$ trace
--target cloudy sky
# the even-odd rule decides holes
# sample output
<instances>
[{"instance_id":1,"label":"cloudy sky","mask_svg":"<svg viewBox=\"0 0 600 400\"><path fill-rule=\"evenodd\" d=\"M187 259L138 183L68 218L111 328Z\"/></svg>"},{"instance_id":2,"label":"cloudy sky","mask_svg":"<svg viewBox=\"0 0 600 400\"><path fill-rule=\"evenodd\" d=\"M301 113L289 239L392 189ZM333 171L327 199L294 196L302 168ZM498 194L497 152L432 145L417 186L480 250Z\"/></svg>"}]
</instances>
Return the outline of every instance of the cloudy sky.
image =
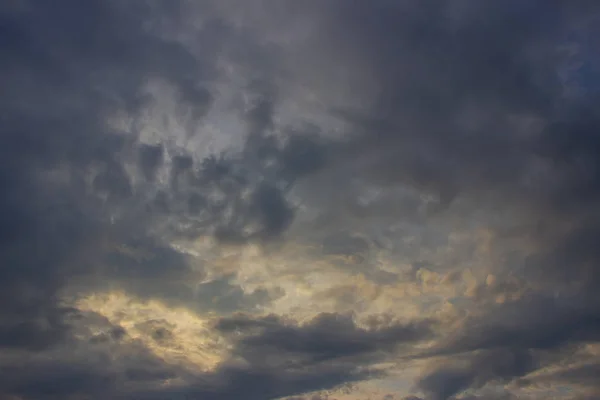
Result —
<instances>
[{"instance_id":1,"label":"cloudy sky","mask_svg":"<svg viewBox=\"0 0 600 400\"><path fill-rule=\"evenodd\" d=\"M0 6L0 400L239 400L421 400L600 399L600 156L600 2L592 0L197 0L4 0Z\"/></svg>"}]
</instances>

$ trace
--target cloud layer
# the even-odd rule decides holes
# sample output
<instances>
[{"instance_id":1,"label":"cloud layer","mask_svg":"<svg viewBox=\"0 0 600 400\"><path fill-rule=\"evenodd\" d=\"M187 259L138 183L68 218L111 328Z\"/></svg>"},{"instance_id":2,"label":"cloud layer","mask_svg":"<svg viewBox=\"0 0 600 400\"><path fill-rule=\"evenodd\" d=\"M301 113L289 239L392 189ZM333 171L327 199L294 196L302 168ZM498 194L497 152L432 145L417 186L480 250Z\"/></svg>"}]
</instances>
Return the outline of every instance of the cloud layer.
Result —
<instances>
[{"instance_id":1,"label":"cloud layer","mask_svg":"<svg viewBox=\"0 0 600 400\"><path fill-rule=\"evenodd\" d=\"M600 6L593 1L386 1L138 1L58 1L19 0L0 5L0 302L0 397L11 399L376 399L595 399L600 393L595 377L600 366L600 207L600 128L597 49Z\"/></svg>"}]
</instances>

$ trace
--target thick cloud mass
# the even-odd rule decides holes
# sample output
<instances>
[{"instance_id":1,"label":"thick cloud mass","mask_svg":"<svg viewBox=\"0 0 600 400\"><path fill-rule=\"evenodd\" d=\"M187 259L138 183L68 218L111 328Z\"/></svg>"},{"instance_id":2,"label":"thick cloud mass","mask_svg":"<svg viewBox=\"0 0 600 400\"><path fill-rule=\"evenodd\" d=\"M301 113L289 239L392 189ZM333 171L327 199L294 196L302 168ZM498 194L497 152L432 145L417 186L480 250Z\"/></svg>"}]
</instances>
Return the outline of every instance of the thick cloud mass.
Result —
<instances>
[{"instance_id":1,"label":"thick cloud mass","mask_svg":"<svg viewBox=\"0 0 600 400\"><path fill-rule=\"evenodd\" d=\"M600 181L599 44L600 4L595 1L347 0L310 1L60 0L13 0L0 6L0 398L15 399L395 399L590 399L599 398L600 344Z\"/></svg>"}]
</instances>

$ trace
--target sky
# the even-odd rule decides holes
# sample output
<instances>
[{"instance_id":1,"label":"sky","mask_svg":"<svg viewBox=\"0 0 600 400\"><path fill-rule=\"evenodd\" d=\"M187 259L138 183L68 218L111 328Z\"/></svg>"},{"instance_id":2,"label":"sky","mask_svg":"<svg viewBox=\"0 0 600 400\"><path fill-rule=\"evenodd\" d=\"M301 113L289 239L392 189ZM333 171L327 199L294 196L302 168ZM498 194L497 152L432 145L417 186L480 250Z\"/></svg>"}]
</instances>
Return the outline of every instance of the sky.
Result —
<instances>
[{"instance_id":1,"label":"sky","mask_svg":"<svg viewBox=\"0 0 600 400\"><path fill-rule=\"evenodd\" d=\"M600 400L600 85L600 3L592 0L304 0L7 0L0 7L0 400L240 400Z\"/></svg>"}]
</instances>

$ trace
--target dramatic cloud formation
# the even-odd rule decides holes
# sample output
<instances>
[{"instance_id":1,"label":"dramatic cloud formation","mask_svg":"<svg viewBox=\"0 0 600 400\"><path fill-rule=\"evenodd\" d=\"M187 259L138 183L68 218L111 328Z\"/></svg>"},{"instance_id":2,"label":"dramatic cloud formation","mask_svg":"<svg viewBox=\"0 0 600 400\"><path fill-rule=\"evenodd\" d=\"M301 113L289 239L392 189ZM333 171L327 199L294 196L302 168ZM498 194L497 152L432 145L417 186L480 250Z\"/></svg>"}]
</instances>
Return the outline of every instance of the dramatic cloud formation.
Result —
<instances>
[{"instance_id":1,"label":"dramatic cloud formation","mask_svg":"<svg viewBox=\"0 0 600 400\"><path fill-rule=\"evenodd\" d=\"M600 238L600 62L598 58L600 6L596 1L371 0L276 1L102 0L12 0L0 6L0 399L232 399L345 400L600 399Z\"/></svg>"}]
</instances>

